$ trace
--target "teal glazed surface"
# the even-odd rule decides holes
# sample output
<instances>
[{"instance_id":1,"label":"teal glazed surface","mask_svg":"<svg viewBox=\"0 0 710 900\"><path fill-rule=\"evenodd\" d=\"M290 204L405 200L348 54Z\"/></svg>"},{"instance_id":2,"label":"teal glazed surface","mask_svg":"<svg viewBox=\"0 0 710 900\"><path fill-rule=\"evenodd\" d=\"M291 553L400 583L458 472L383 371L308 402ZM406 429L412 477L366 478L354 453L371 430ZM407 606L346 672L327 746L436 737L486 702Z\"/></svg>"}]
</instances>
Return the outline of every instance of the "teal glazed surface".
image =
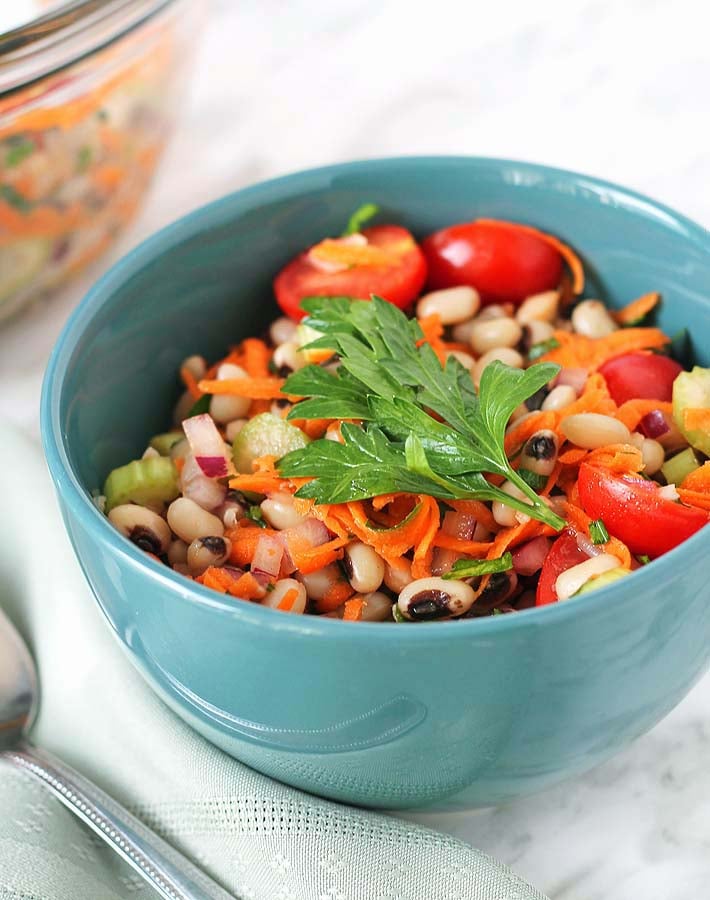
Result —
<instances>
[{"instance_id":1,"label":"teal glazed surface","mask_svg":"<svg viewBox=\"0 0 710 900\"><path fill-rule=\"evenodd\" d=\"M306 245L341 229L354 207L373 200L383 208L381 220L402 223L421 236L442 226L480 216L514 219L557 233L583 254L589 276L588 292L618 305L656 288L665 296L658 323L671 335L688 326L695 361L710 365L710 241L704 229L646 198L589 177L511 161L441 157L366 161L303 172L243 190L193 213L144 242L98 282L68 322L51 358L44 385L42 420L45 451L72 543L100 607L134 664L171 707L216 745L258 770L317 794L368 806L489 805L515 798L591 768L649 729L680 700L705 670L710 655L709 528L632 577L575 601L488 619L405 626L292 616L219 596L155 563L115 531L91 503L89 494L113 467L141 454L149 436L166 428L178 390L175 374L180 360L193 352L215 359L240 338L260 332L275 315L269 283L279 267Z\"/></svg>"}]
</instances>

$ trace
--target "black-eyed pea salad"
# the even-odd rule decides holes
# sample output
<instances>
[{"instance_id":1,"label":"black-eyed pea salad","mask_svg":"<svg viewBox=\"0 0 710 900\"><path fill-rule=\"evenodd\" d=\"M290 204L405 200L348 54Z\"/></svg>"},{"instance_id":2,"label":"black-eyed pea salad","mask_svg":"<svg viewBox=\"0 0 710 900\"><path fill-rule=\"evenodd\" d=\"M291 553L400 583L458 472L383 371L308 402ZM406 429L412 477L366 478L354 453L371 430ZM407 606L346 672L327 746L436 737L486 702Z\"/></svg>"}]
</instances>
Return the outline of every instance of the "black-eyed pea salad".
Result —
<instances>
[{"instance_id":1,"label":"black-eyed pea salad","mask_svg":"<svg viewBox=\"0 0 710 900\"><path fill-rule=\"evenodd\" d=\"M560 239L516 223L480 220L441 230L419 243L402 225L363 226L378 210L370 204L355 214L344 233L307 249L275 276L274 293L283 313L262 336L245 338L212 365L198 355L185 359L179 373L184 392L177 403L172 430L151 437L142 457L112 471L97 502L120 533L174 571L232 599L287 612L356 621L410 623L476 618L571 600L629 575L705 527L710 517L710 371L697 366L689 371L671 357L671 339L649 321L661 299L652 291L617 311L583 295L583 263Z\"/></svg>"}]
</instances>

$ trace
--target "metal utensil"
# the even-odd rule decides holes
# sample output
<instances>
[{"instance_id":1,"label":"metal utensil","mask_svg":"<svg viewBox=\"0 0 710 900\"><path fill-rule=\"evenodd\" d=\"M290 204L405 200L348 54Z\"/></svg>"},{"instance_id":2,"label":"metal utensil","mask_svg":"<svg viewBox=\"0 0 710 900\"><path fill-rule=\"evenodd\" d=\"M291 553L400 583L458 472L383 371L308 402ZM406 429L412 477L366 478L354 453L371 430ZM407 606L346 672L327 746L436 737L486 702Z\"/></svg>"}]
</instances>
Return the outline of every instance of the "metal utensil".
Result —
<instances>
[{"instance_id":1,"label":"metal utensil","mask_svg":"<svg viewBox=\"0 0 710 900\"><path fill-rule=\"evenodd\" d=\"M232 896L96 786L47 752L34 747L28 742L26 735L37 708L39 689L35 665L22 639L4 613L0 609L0 759L31 775L45 785L60 801L98 834L166 900L233 900Z\"/></svg>"}]
</instances>

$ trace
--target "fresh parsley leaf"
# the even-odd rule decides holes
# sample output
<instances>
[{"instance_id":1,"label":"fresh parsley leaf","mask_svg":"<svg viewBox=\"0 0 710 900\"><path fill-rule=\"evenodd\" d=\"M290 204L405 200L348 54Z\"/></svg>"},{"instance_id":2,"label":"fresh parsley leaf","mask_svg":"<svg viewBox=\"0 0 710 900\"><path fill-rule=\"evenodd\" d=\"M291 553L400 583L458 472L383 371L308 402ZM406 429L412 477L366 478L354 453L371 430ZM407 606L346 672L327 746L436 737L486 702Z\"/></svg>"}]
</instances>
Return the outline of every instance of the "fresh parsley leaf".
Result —
<instances>
[{"instance_id":1,"label":"fresh parsley leaf","mask_svg":"<svg viewBox=\"0 0 710 900\"><path fill-rule=\"evenodd\" d=\"M28 213L32 208L32 203L29 201L10 184L0 184L0 200L4 201L9 205L18 211L24 213Z\"/></svg>"},{"instance_id":2,"label":"fresh parsley leaf","mask_svg":"<svg viewBox=\"0 0 710 900\"><path fill-rule=\"evenodd\" d=\"M205 394L196 401L187 413L186 418L190 418L201 414L209 412L211 396L207 394Z\"/></svg>"},{"instance_id":3,"label":"fresh parsley leaf","mask_svg":"<svg viewBox=\"0 0 710 900\"><path fill-rule=\"evenodd\" d=\"M552 337L544 341L539 342L531 346L528 352L528 357L529 361L533 361L553 350L560 347L559 339Z\"/></svg>"},{"instance_id":4,"label":"fresh parsley leaf","mask_svg":"<svg viewBox=\"0 0 710 900\"><path fill-rule=\"evenodd\" d=\"M524 468L519 468L518 471L519 476L532 488L537 491L542 489L546 485L548 478L545 476Z\"/></svg>"},{"instance_id":5,"label":"fresh parsley leaf","mask_svg":"<svg viewBox=\"0 0 710 900\"><path fill-rule=\"evenodd\" d=\"M261 528L266 528L267 524L265 520L260 506L256 505L251 505L245 513L245 517L249 519Z\"/></svg>"},{"instance_id":6,"label":"fresh parsley leaf","mask_svg":"<svg viewBox=\"0 0 710 900\"><path fill-rule=\"evenodd\" d=\"M461 559L456 561L453 565L450 571L442 575L442 578L446 580L461 579L509 571L513 566L512 554L507 550L500 558L476 560L474 559Z\"/></svg>"},{"instance_id":7,"label":"fresh parsley leaf","mask_svg":"<svg viewBox=\"0 0 710 900\"><path fill-rule=\"evenodd\" d=\"M369 202L358 207L350 217L342 236L345 237L361 231L362 226L372 218L379 212L379 207L375 204Z\"/></svg>"},{"instance_id":8,"label":"fresh parsley leaf","mask_svg":"<svg viewBox=\"0 0 710 900\"><path fill-rule=\"evenodd\" d=\"M589 526L589 531L592 541L595 545L606 544L610 539L610 535L602 519L596 519L591 522Z\"/></svg>"},{"instance_id":9,"label":"fresh parsley leaf","mask_svg":"<svg viewBox=\"0 0 710 900\"><path fill-rule=\"evenodd\" d=\"M416 321L379 297L367 302L344 297L311 297L301 303L309 315L305 323L323 335L308 346L334 348L339 356L339 369L332 374L311 366L287 378L284 392L306 398L290 411L289 418L351 418L366 424L343 426L344 444L319 440L282 458L278 465L283 476L315 479L299 489L299 496L310 497L321 503L338 503L393 492L426 493L439 499L466 498L500 501L559 529L564 523L511 466L504 449L505 428L514 409L550 381L560 369L555 364L538 364L523 371L494 362L485 369L477 395L469 372L454 358L449 358L443 367ZM488 481L484 474L500 475L517 485L530 502L512 497Z\"/></svg>"},{"instance_id":10,"label":"fresh parsley leaf","mask_svg":"<svg viewBox=\"0 0 710 900\"><path fill-rule=\"evenodd\" d=\"M31 140L23 136L19 136L7 140L7 148L4 159L5 165L9 168L18 165L36 150L36 144Z\"/></svg>"}]
</instances>

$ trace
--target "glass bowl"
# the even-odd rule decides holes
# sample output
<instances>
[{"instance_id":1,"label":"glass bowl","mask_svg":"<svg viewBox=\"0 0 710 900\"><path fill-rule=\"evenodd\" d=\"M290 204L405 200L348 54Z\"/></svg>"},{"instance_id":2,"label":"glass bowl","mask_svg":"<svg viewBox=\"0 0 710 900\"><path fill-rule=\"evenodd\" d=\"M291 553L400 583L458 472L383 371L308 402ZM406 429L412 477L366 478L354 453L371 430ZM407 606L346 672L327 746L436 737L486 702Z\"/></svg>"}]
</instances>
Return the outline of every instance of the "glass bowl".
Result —
<instances>
[{"instance_id":1,"label":"glass bowl","mask_svg":"<svg viewBox=\"0 0 710 900\"><path fill-rule=\"evenodd\" d=\"M57 3L38 0L40 17L2 32L3 12L0 16L0 321L7 318L29 302L56 289L102 254L138 209L175 122L190 46L204 7L200 0L85 0Z\"/></svg>"}]
</instances>

